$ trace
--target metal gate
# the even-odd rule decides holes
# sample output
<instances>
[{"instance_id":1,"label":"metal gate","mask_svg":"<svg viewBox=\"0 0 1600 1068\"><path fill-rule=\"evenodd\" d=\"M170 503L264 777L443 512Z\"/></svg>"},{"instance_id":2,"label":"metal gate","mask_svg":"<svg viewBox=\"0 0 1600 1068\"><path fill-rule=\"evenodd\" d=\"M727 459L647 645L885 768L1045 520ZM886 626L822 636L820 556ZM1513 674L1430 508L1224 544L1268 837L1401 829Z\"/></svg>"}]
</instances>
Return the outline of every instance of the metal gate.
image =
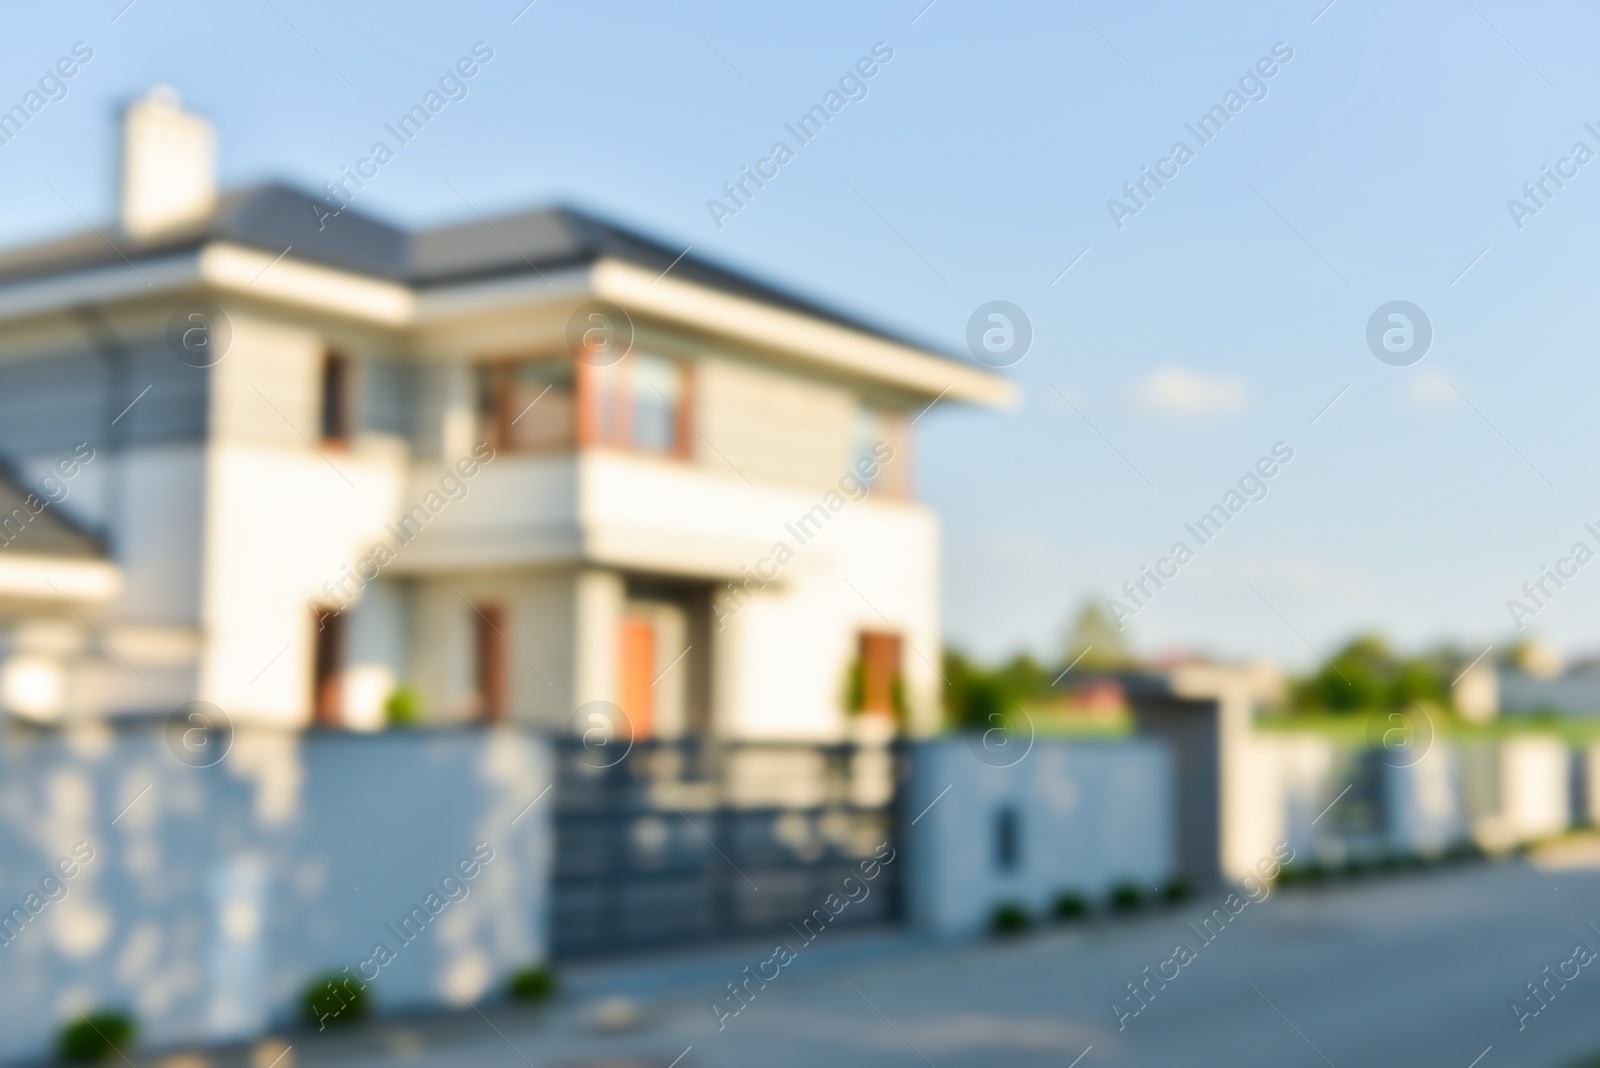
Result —
<instances>
[{"instance_id":1,"label":"metal gate","mask_svg":"<svg viewBox=\"0 0 1600 1068\"><path fill-rule=\"evenodd\" d=\"M563 958L660 946L749 937L788 929L806 918L853 873L859 880L861 863L899 847L899 807L907 757L902 746L638 741L621 757L574 742L558 742L552 952ZM839 912L838 925L882 924L900 918L902 860L880 866L866 896Z\"/></svg>"}]
</instances>

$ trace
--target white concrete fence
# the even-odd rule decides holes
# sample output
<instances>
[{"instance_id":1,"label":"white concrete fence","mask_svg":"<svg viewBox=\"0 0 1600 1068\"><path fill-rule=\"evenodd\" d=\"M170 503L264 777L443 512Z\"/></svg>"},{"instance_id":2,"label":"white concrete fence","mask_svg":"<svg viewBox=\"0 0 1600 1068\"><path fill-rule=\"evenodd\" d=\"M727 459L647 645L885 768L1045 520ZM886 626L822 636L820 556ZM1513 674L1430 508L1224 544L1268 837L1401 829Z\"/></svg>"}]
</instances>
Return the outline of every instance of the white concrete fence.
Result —
<instances>
[{"instance_id":1,"label":"white concrete fence","mask_svg":"<svg viewBox=\"0 0 1600 1068\"><path fill-rule=\"evenodd\" d=\"M986 751L978 734L918 744L907 802L910 919L924 929L950 935L970 935L986 928L999 904L1020 904L1037 918L1046 918L1058 894L1074 891L1097 905L1117 883L1129 882L1150 895L1178 870L1175 764L1166 744L1154 740L1082 741L1038 740L1029 751ZM1575 821L1600 817L1600 746L1583 755L1589 771L1575 804L1572 751L1556 736L1518 735L1491 742L1436 741L1420 760L1378 749L1343 746L1318 733L1247 732L1227 738L1219 754L1232 778L1215 797L1217 868L1226 879L1239 879L1286 841L1302 865L1315 861L1328 865L1400 855L1435 855L1469 842L1492 854L1566 831Z\"/></svg>"},{"instance_id":2,"label":"white concrete fence","mask_svg":"<svg viewBox=\"0 0 1600 1068\"><path fill-rule=\"evenodd\" d=\"M1369 859L1386 854L1431 856L1470 843L1492 854L1567 831L1577 818L1592 820L1597 812L1599 777L1587 774L1579 812L1574 812L1573 751L1558 737L1526 733L1492 741L1436 740L1423 756L1341 746L1321 735L1260 733L1246 742L1240 768L1250 783L1253 804L1236 812L1224 838L1234 843L1229 860L1262 855L1276 841L1288 841L1300 858L1336 864L1351 859ZM1600 749L1584 754L1590 768L1600 762ZM1228 863L1223 871L1236 876L1237 863Z\"/></svg>"},{"instance_id":3,"label":"white concrete fence","mask_svg":"<svg viewBox=\"0 0 1600 1068\"><path fill-rule=\"evenodd\" d=\"M1038 919L1047 916L1058 895L1073 891L1098 904L1115 884L1129 881L1150 895L1170 877L1174 852L1171 760L1164 744L1143 740L1087 741L1037 740L1024 757L1019 742L1009 752L986 750L979 734L917 744L906 811L913 822L906 835L911 872L907 888L912 921L926 929L955 936L983 930L997 905L1019 903Z\"/></svg>"},{"instance_id":4,"label":"white concrete fence","mask_svg":"<svg viewBox=\"0 0 1600 1068\"><path fill-rule=\"evenodd\" d=\"M550 783L550 752L539 739L511 731L391 732L375 736L240 730L226 758L213 767L190 767L173 756L161 730L95 727L31 736L12 729L0 742L0 1060L40 1057L77 1013L111 1008L135 1016L143 1043L154 1047L249 1038L298 1015L300 995L313 978L345 969L371 979L369 995L379 1012L410 1005L459 1003L497 989L511 971L544 958L551 845L551 798L526 808Z\"/></svg>"},{"instance_id":5,"label":"white concrete fence","mask_svg":"<svg viewBox=\"0 0 1600 1068\"><path fill-rule=\"evenodd\" d=\"M555 799L551 750L539 737L513 730L395 731L372 735L242 729L217 765L195 768L179 760L160 728L88 726L54 734L13 727L0 740L0 991L0 1062L40 1056L78 1011L121 1010L136 1017L144 1045L159 1047L247 1039L298 1018L299 999L311 979L346 969L366 982L377 1011L456 1004L499 992L512 970L544 960L548 941ZM1015 903L1042 919L1065 892L1099 903L1120 882L1154 893L1178 871L1178 772L1168 743L1144 737L1111 741L1015 740L994 751L976 734L915 743L903 801L907 918L925 931L967 936L985 929L998 905ZM1574 810L1571 751L1556 738L1522 735L1490 745L1439 741L1415 764L1339 747L1322 736L1254 732L1228 741L1229 801L1216 803L1218 866L1226 877L1287 841L1300 857L1335 862L1357 855L1437 852L1469 839L1491 850L1564 831ZM1581 812L1600 812L1591 772Z\"/></svg>"}]
</instances>

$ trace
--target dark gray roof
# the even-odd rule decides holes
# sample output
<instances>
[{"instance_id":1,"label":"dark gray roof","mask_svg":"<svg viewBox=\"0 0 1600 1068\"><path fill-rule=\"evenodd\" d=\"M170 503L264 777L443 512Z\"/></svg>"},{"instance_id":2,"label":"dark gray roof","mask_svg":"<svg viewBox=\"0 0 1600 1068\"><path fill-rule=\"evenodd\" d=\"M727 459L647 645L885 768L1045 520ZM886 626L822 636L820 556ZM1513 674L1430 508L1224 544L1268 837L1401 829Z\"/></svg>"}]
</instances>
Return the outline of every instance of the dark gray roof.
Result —
<instances>
[{"instance_id":1,"label":"dark gray roof","mask_svg":"<svg viewBox=\"0 0 1600 1068\"><path fill-rule=\"evenodd\" d=\"M79 559L104 559L104 553L98 539L72 522L55 507L46 505L36 514L25 502L30 494L9 471L0 468L0 537L0 554L11 553ZM38 507L43 498L35 494L34 506Z\"/></svg>"},{"instance_id":2,"label":"dark gray roof","mask_svg":"<svg viewBox=\"0 0 1600 1068\"><path fill-rule=\"evenodd\" d=\"M63 239L0 253L0 284L64 272L187 251L213 240L225 240L277 255L292 245L292 257L424 288L587 264L605 256L626 261L656 273L672 267L672 276L818 318L894 342L930 350L928 345L886 330L692 254L639 233L577 209L560 206L412 232L351 208L332 216L333 204L283 183L268 183L225 194L208 217L153 239L137 240L112 229L88 231Z\"/></svg>"}]
</instances>

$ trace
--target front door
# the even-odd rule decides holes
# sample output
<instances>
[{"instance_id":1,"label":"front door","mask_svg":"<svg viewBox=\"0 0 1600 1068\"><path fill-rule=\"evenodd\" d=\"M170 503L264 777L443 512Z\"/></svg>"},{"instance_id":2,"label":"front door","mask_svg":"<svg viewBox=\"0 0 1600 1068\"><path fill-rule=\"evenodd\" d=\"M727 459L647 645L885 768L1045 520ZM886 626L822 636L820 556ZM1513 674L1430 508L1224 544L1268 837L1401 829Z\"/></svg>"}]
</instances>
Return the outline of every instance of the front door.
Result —
<instances>
[{"instance_id":1,"label":"front door","mask_svg":"<svg viewBox=\"0 0 1600 1068\"><path fill-rule=\"evenodd\" d=\"M623 618L620 640L620 665L619 704L625 714L634 740L652 737L655 718L654 682L657 642L656 627L648 615L630 613Z\"/></svg>"}]
</instances>

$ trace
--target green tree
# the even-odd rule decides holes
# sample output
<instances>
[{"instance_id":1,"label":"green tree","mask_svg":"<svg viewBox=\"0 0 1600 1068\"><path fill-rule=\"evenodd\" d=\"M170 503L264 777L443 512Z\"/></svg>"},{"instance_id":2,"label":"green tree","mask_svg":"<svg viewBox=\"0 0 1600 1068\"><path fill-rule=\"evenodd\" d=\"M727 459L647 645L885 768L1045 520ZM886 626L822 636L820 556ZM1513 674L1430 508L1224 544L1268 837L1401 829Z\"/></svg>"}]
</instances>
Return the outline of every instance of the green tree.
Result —
<instances>
[{"instance_id":1,"label":"green tree","mask_svg":"<svg viewBox=\"0 0 1600 1068\"><path fill-rule=\"evenodd\" d=\"M1394 659L1382 639L1373 635L1363 635L1351 640L1310 677L1297 683L1294 690L1296 706L1309 709L1345 712L1387 706L1390 693L1389 681L1395 667Z\"/></svg>"},{"instance_id":2,"label":"green tree","mask_svg":"<svg viewBox=\"0 0 1600 1068\"><path fill-rule=\"evenodd\" d=\"M1048 691L1050 677L1045 669L1026 655L1019 655L998 669L987 669L958 651L950 650L944 655L944 674L948 684L944 689L944 704L947 724L952 728L986 730L1001 724L1023 704Z\"/></svg>"},{"instance_id":3,"label":"green tree","mask_svg":"<svg viewBox=\"0 0 1600 1068\"><path fill-rule=\"evenodd\" d=\"M1004 715L1007 706L1006 695L1002 683L980 665L958 651L949 650L944 653L944 673L947 684L943 690L943 701L947 725L955 729L979 728L984 729L996 723L989 717L994 714Z\"/></svg>"},{"instance_id":4,"label":"green tree","mask_svg":"<svg viewBox=\"0 0 1600 1068\"><path fill-rule=\"evenodd\" d=\"M1063 666L1077 663L1077 669L1091 672L1121 670L1135 665L1135 659L1127 647L1125 636L1105 612L1099 601L1089 600L1082 606L1068 631Z\"/></svg>"},{"instance_id":5,"label":"green tree","mask_svg":"<svg viewBox=\"0 0 1600 1068\"><path fill-rule=\"evenodd\" d=\"M1308 711L1353 712L1386 708L1401 709L1420 702L1449 708L1451 700L1448 672L1458 655L1447 649L1422 656L1407 658L1396 656L1379 636L1367 634L1352 639L1313 674L1295 683L1292 690L1295 707Z\"/></svg>"}]
</instances>

